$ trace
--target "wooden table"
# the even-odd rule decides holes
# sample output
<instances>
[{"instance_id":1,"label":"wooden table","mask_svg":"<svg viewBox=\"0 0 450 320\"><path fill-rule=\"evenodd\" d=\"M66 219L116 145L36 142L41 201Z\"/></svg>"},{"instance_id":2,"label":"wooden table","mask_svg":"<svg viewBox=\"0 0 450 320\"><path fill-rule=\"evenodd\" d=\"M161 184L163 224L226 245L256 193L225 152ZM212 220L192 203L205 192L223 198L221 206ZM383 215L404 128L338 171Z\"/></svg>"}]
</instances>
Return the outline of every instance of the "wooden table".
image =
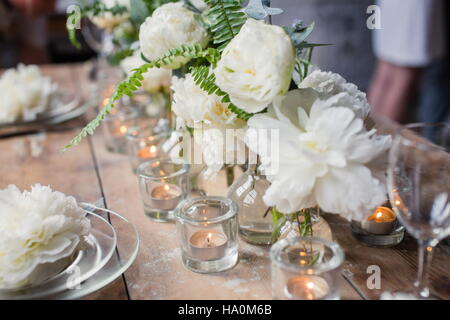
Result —
<instances>
[{"instance_id":1,"label":"wooden table","mask_svg":"<svg viewBox=\"0 0 450 320\"><path fill-rule=\"evenodd\" d=\"M87 202L95 202L104 197L106 207L123 215L136 225L140 232L142 243L137 260L126 273L111 284L86 298L91 299L271 299L270 266L267 248L252 246L240 241L240 260L238 266L227 272L210 275L197 274L189 271L182 265L174 224L154 223L144 216L137 180L132 172L126 156L109 153L104 146L102 130L85 140L77 147L65 153L60 152L61 148L75 135L86 121L78 118L43 134L28 134L0 139L0 189L14 183L22 189L36 183L43 184ZM401 244L391 249L367 248L352 238L349 223L336 216L326 215L326 219L331 226L335 240L345 249L346 256L341 281L343 299L377 299L383 291L406 290L411 289L416 276L417 258L415 240L407 236ZM450 256L438 246L430 273L432 293L442 299L450 299ZM87 78L89 64L44 67L45 72L60 79L66 86L87 93L90 84ZM381 268L381 289L370 290L366 284L369 275L366 268L375 264ZM377 125L385 132L392 131L396 124L378 118Z\"/></svg>"}]
</instances>

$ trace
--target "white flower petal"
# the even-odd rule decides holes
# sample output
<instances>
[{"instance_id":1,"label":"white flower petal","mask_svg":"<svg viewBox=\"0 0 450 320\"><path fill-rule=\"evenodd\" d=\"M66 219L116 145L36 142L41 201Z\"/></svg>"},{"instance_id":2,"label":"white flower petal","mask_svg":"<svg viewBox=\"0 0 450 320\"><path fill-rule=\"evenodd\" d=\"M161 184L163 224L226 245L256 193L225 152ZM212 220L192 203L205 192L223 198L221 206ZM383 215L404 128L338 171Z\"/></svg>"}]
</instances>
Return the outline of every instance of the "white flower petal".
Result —
<instances>
[{"instance_id":1,"label":"white flower petal","mask_svg":"<svg viewBox=\"0 0 450 320\"><path fill-rule=\"evenodd\" d=\"M386 200L386 188L376 179L372 175L369 169L361 165L352 165L345 168L334 168L330 170L326 176L318 179L315 188L315 195L317 202L321 208L327 212L340 214L349 220L353 219L361 221L369 215L372 211Z\"/></svg>"},{"instance_id":2,"label":"white flower petal","mask_svg":"<svg viewBox=\"0 0 450 320\"><path fill-rule=\"evenodd\" d=\"M229 94L231 102L245 111L251 113L257 113L270 105L276 97L284 95L289 87L294 64L294 49L288 35L281 27L267 24L253 19L248 19L238 34L225 48L214 72L216 77L216 84L225 92ZM256 49L259 53L254 55Z\"/></svg>"}]
</instances>

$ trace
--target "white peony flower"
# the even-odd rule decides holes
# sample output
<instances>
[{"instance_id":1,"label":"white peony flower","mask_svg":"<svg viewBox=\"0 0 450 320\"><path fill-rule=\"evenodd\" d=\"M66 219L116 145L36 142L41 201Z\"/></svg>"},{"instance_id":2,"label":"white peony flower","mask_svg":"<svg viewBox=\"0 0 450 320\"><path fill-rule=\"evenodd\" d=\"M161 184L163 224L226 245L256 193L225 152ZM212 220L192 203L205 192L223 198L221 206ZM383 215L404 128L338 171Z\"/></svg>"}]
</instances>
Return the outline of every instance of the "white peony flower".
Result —
<instances>
[{"instance_id":1,"label":"white peony flower","mask_svg":"<svg viewBox=\"0 0 450 320\"><path fill-rule=\"evenodd\" d=\"M82 209L78 207L76 200L72 197L68 197L60 192L54 192L48 187L44 187L38 184L32 187L31 191L21 192L16 186L12 185L5 189L0 191L0 289L11 289L36 284L59 272L70 263L71 257L82 241L82 237L88 234L90 227L90 223Z\"/></svg>"},{"instance_id":2,"label":"white peony flower","mask_svg":"<svg viewBox=\"0 0 450 320\"><path fill-rule=\"evenodd\" d=\"M205 91L195 84L191 74L187 74L184 78L173 77L172 81L173 99L172 109L175 114L184 121L185 124L190 127L194 127L194 124L204 121L215 125L221 127L229 125L234 126L242 121L238 120L235 114L228 109L228 103L223 103L220 97L215 94L209 94Z\"/></svg>"},{"instance_id":3,"label":"white peony flower","mask_svg":"<svg viewBox=\"0 0 450 320\"><path fill-rule=\"evenodd\" d=\"M183 3L178 2L176 3L168 3L156 9L151 17L147 17L145 21L141 26L139 36L141 49L145 57L149 60L155 60L160 58L171 49L178 48L182 45L200 44L203 48L207 45L209 40L207 31L200 21L195 13L183 7ZM183 57L175 58L174 64L165 67L165 68L176 69L190 60Z\"/></svg>"},{"instance_id":4,"label":"white peony flower","mask_svg":"<svg viewBox=\"0 0 450 320\"><path fill-rule=\"evenodd\" d=\"M225 48L214 72L216 76L216 83L223 91L229 94L232 103L247 112L254 113L261 111L274 101L276 97L284 95L287 91L291 81L294 64L294 48L289 37L281 27L266 24L263 22L252 19L248 19L236 37Z\"/></svg>"},{"instance_id":5,"label":"white peony flower","mask_svg":"<svg viewBox=\"0 0 450 320\"><path fill-rule=\"evenodd\" d=\"M371 108L366 98L366 94L360 91L356 85L347 82L343 77L338 74L330 72L324 72L319 70L315 70L310 74L300 83L299 88L311 88L318 92L321 99L327 99L341 93L346 93L346 95L341 95L341 99L347 100L344 104L351 106L357 117L365 119L369 113Z\"/></svg>"},{"instance_id":6,"label":"white peony flower","mask_svg":"<svg viewBox=\"0 0 450 320\"><path fill-rule=\"evenodd\" d=\"M112 12L103 12L99 15L91 17L91 21L100 29L105 29L111 31L117 26L129 19L129 13L116 14L115 16ZM111 9L117 5L126 7L130 9L130 0L100 0L105 6L106 8Z\"/></svg>"},{"instance_id":7,"label":"white peony flower","mask_svg":"<svg viewBox=\"0 0 450 320\"><path fill-rule=\"evenodd\" d=\"M0 122L12 122L21 119L28 121L36 119L39 113L46 111L49 108L58 88L56 84L52 82L50 78L43 75L38 67L34 65L27 66L20 63L16 69L8 69L0 78L0 94L2 97L2 102L0 105Z\"/></svg>"},{"instance_id":8,"label":"white peony flower","mask_svg":"<svg viewBox=\"0 0 450 320\"><path fill-rule=\"evenodd\" d=\"M194 129L194 140L201 149L203 155L203 159L208 168L212 172L218 172L224 164L234 164L236 152L243 152L244 145L241 141L243 134L239 132L245 125L244 121L237 118L235 114L228 109L228 103L223 103L220 97L214 94L210 95L195 84L191 74L187 74L185 78L181 78L173 77L172 83L173 95L173 100L172 109L177 117L178 126L182 128L186 126ZM229 134L236 134L239 142L231 143L231 141L226 142L227 129Z\"/></svg>"},{"instance_id":9,"label":"white peony flower","mask_svg":"<svg viewBox=\"0 0 450 320\"><path fill-rule=\"evenodd\" d=\"M375 130L368 131L364 128L363 120L357 117L350 106L330 106L329 100L316 99L308 112L301 108L301 90L290 91L285 98L278 98L267 114L254 115L248 122L249 127L255 129L277 129L279 133L279 140L275 141L279 149L279 154L275 156L260 150L262 146L272 144L271 135L259 135L259 139L249 131L247 135L247 145L251 150L260 154L263 169L272 174L268 176L271 185L264 196L264 200L268 206L276 206L281 212L291 213L318 205L323 211L339 214L348 219L361 220L375 208L386 200L385 186L373 176L367 164L387 150L391 142L390 136L375 136Z\"/></svg>"},{"instance_id":10,"label":"white peony flower","mask_svg":"<svg viewBox=\"0 0 450 320\"><path fill-rule=\"evenodd\" d=\"M151 93L155 93L162 90L170 88L171 78L171 70L166 69L162 68L152 68L147 72L143 74L144 79L142 82L142 88L146 91ZM131 56L126 58L121 61L121 67L124 72L128 75L130 75L133 69L137 68L146 63L141 57L141 52L137 51Z\"/></svg>"}]
</instances>

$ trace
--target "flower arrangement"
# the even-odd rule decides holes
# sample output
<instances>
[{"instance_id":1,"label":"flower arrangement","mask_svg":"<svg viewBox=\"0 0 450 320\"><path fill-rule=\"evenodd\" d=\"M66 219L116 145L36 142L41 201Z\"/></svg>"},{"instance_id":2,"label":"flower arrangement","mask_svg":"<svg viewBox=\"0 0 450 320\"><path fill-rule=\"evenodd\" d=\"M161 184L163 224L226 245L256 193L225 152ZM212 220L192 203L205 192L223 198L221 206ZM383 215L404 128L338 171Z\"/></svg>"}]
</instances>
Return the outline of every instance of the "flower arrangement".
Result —
<instances>
[{"instance_id":1,"label":"flower arrangement","mask_svg":"<svg viewBox=\"0 0 450 320\"><path fill-rule=\"evenodd\" d=\"M14 184L0 191L0 289L14 289L39 283L58 273L69 264L72 256L82 243L83 239L90 231L90 222L85 216L85 212L78 206L76 200L72 197L68 197L60 192L53 191L49 188L37 184L29 191L21 192Z\"/></svg>"},{"instance_id":2,"label":"flower arrangement","mask_svg":"<svg viewBox=\"0 0 450 320\"><path fill-rule=\"evenodd\" d=\"M280 13L279 9L260 6L266 13L254 12L255 0L244 11L239 0L204 0L208 7L203 13L193 10L189 4L175 3L166 4L159 8L141 25L139 37L142 57L146 62L120 84L106 107L65 148L70 148L94 131L120 98L131 94L143 84L145 73L154 68L183 69L187 74L173 77L173 111L177 118L176 137L180 130L190 132L202 148L205 162L213 171L228 163L228 155L237 152L236 144L224 145L224 132L228 129L241 129L246 132L241 138L249 148L260 156L262 170L266 170L271 185L264 197L266 204L271 206L277 233L287 220L305 216L301 234L310 234L312 229L308 227L308 210L317 206L326 211L339 214L349 219L360 219L386 200L386 190L370 169L370 163L390 146L390 137L376 136L376 130L365 128L364 121L370 111L365 94L337 74L315 70L311 62L313 48L323 45L306 42L315 25L304 26L300 21L288 28L268 24L254 17L264 18L268 13ZM271 137L257 137L256 130L278 130L280 151L276 158L264 151L264 147L272 143ZM201 138L197 138L197 128L205 129Z\"/></svg>"},{"instance_id":3,"label":"flower arrangement","mask_svg":"<svg viewBox=\"0 0 450 320\"><path fill-rule=\"evenodd\" d=\"M0 78L0 91L2 94L2 102L0 106L0 123L10 123L19 120L31 121L36 119L43 112L48 111L54 101L58 86L48 77L43 75L38 66L19 64L17 68L7 69Z\"/></svg>"}]
</instances>

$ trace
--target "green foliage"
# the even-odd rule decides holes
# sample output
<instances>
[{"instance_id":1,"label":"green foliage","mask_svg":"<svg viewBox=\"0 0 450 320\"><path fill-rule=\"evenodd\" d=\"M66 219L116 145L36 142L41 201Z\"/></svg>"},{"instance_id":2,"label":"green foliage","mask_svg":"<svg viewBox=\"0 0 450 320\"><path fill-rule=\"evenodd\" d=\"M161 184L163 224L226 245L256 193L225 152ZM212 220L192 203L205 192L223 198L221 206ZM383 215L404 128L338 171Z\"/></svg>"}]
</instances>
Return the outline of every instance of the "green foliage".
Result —
<instances>
[{"instance_id":1,"label":"green foliage","mask_svg":"<svg viewBox=\"0 0 450 320\"><path fill-rule=\"evenodd\" d=\"M311 219L313 211L319 213L320 208L310 208L301 210L291 214L284 214L279 211L274 207L272 209L272 219L273 225L272 238L272 242L275 242L279 237L282 229L286 224L288 222L298 222L298 228L300 237L313 236L312 221Z\"/></svg>"},{"instance_id":2,"label":"green foliage","mask_svg":"<svg viewBox=\"0 0 450 320\"><path fill-rule=\"evenodd\" d=\"M78 49L81 49L81 45L77 39L76 34L76 28L73 26L79 23L79 17L77 17L78 13L75 11L69 14L68 13L66 26L68 33L70 42Z\"/></svg>"},{"instance_id":3,"label":"green foliage","mask_svg":"<svg viewBox=\"0 0 450 320\"><path fill-rule=\"evenodd\" d=\"M128 57L133 55L134 51L131 49L124 49L116 52L108 58L111 65L119 65L122 60Z\"/></svg>"},{"instance_id":4,"label":"green foliage","mask_svg":"<svg viewBox=\"0 0 450 320\"><path fill-rule=\"evenodd\" d=\"M303 43L310 35L314 29L315 24L313 23L310 25L306 27L303 26L303 22L299 21L292 27L284 27L285 30L290 37L294 46L298 49L301 49L301 47Z\"/></svg>"},{"instance_id":5,"label":"green foliage","mask_svg":"<svg viewBox=\"0 0 450 320\"><path fill-rule=\"evenodd\" d=\"M210 7L205 14L205 21L212 36L214 45L218 46L218 50L222 51L225 47L239 32L242 26L246 23L247 17L242 10L241 1L239 0L205 0L205 3Z\"/></svg>"},{"instance_id":6,"label":"green foliage","mask_svg":"<svg viewBox=\"0 0 450 320\"><path fill-rule=\"evenodd\" d=\"M303 26L303 21L297 21L293 27L284 27L284 29L291 39L296 51L296 60L294 76L294 81L298 86L303 79L308 75L308 71L311 64L313 49L320 46L327 46L330 44L324 44L308 43L306 40L311 34L314 30L315 24L313 23L308 26Z\"/></svg>"},{"instance_id":7,"label":"green foliage","mask_svg":"<svg viewBox=\"0 0 450 320\"><path fill-rule=\"evenodd\" d=\"M290 219L290 216L282 213L277 210L274 206L271 211L272 215L272 223L273 227L272 234L272 240L271 238L272 243L276 242L280 236L281 230Z\"/></svg>"},{"instance_id":8,"label":"green foliage","mask_svg":"<svg viewBox=\"0 0 450 320\"><path fill-rule=\"evenodd\" d=\"M138 25L142 24L148 16L151 16L156 9L164 4L173 2L177 2L179 0L130 0L131 9L130 11L131 19Z\"/></svg>"},{"instance_id":9,"label":"green foliage","mask_svg":"<svg viewBox=\"0 0 450 320\"><path fill-rule=\"evenodd\" d=\"M150 14L152 14L154 10L167 3L176 2L180 1L178 0L141 0L144 2L148 9Z\"/></svg>"},{"instance_id":10,"label":"green foliage","mask_svg":"<svg viewBox=\"0 0 450 320\"><path fill-rule=\"evenodd\" d=\"M215 83L215 74L210 72L210 68L207 66L200 66L191 68L191 73L195 84L211 95L214 94L222 98L221 101L228 104L228 109L232 112L236 114L238 118L246 121L254 115L249 113L248 113L231 103L229 95L221 90Z\"/></svg>"},{"instance_id":11,"label":"green foliage","mask_svg":"<svg viewBox=\"0 0 450 320\"><path fill-rule=\"evenodd\" d=\"M184 45L179 48L169 50L164 56L157 60L148 62L140 67L133 70L133 74L119 84L114 94L110 99L108 104L102 109L95 119L94 119L75 137L63 148L66 150L77 145L88 135L92 135L105 117L114 107L117 101L126 95L131 97L135 91L142 86L143 74L147 72L152 68L166 66L172 64L176 58L180 57L191 58L204 58L214 65L220 56L216 49L209 48L205 50L199 45Z\"/></svg>"},{"instance_id":12,"label":"green foliage","mask_svg":"<svg viewBox=\"0 0 450 320\"><path fill-rule=\"evenodd\" d=\"M148 6L145 0L131 0L130 3L130 14L131 18L135 23L139 25L143 23L147 17L151 14Z\"/></svg>"}]
</instances>

